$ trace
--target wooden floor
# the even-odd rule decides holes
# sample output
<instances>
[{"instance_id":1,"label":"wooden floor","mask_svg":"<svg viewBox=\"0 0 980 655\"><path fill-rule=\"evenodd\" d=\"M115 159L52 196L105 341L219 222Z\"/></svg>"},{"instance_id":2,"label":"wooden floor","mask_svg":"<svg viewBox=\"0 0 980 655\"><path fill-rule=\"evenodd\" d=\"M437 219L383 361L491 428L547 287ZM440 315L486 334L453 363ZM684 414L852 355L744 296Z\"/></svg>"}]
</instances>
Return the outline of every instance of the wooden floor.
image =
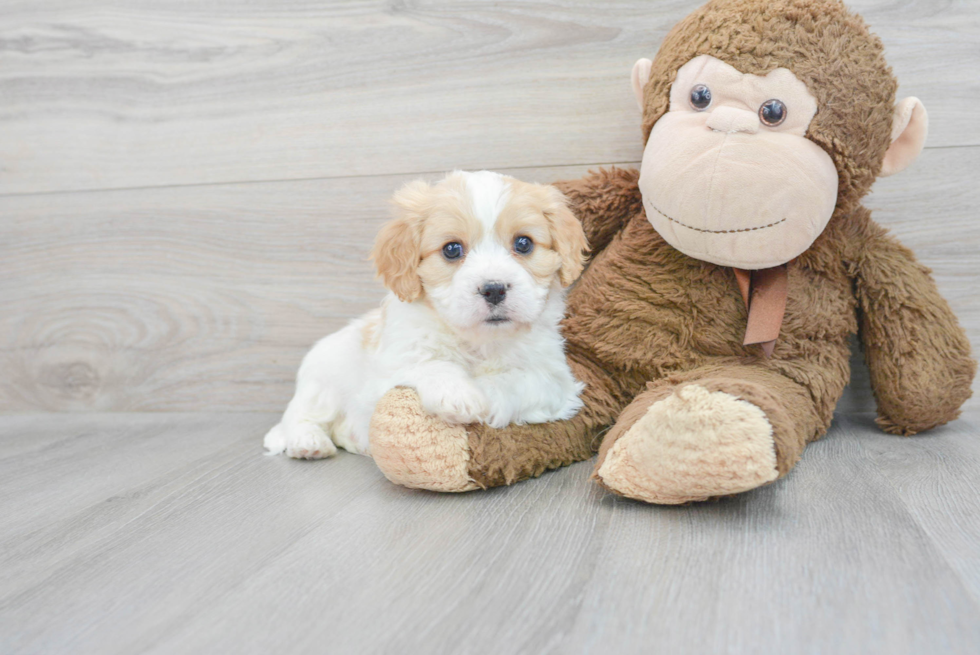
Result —
<instances>
[{"instance_id":1,"label":"wooden floor","mask_svg":"<svg viewBox=\"0 0 980 655\"><path fill-rule=\"evenodd\" d=\"M966 418L911 440L883 435L870 421L873 400L860 354L834 426L785 481L728 501L677 508L651 507L606 495L587 480L591 465L583 463L514 487L452 497L409 491L386 483L370 460L347 455L315 464L261 456L260 438L287 402L300 358L315 340L375 305L383 294L366 257L393 190L415 177L435 178L452 169L493 169L537 182L576 177L601 164L638 165L643 144L628 75L635 59L652 56L667 31L702 0L536 1L186 0L0 0L0 653L779 653L979 653L980 638L980 393L968 402ZM930 267L977 349L980 345L980 120L980 0L852 0L884 43L903 95L919 96L930 113L930 136L920 160L901 175L878 181L866 205Z\"/></svg>"},{"instance_id":2,"label":"wooden floor","mask_svg":"<svg viewBox=\"0 0 980 655\"><path fill-rule=\"evenodd\" d=\"M0 417L0 653L469 653L976 653L980 647L980 417L977 413L928 435L906 439L877 432L868 416L839 417L827 438L812 445L796 470L782 482L730 500L684 507L654 507L608 495L587 480L591 464L582 463L513 487L454 496L402 489L387 482L369 459L343 453L333 460L309 462L261 456L259 441L275 414L175 414L31 415Z\"/></svg>"}]
</instances>

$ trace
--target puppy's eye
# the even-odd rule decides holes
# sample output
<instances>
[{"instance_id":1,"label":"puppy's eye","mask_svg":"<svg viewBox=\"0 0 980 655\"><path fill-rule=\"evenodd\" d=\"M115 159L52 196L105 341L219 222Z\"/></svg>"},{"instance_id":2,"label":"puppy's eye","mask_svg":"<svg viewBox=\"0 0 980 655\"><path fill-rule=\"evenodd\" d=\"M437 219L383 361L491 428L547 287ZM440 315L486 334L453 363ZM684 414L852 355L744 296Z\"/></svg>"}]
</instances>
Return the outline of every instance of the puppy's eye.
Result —
<instances>
[{"instance_id":1,"label":"puppy's eye","mask_svg":"<svg viewBox=\"0 0 980 655\"><path fill-rule=\"evenodd\" d=\"M768 126L773 127L782 123L786 118L788 111L784 103L777 99L771 99L762 104L759 110L759 116L761 121Z\"/></svg>"},{"instance_id":2,"label":"puppy's eye","mask_svg":"<svg viewBox=\"0 0 980 655\"><path fill-rule=\"evenodd\" d=\"M464 252L462 244L455 242L451 242L444 245L442 249L442 253L445 259L451 261L461 258Z\"/></svg>"},{"instance_id":3,"label":"puppy's eye","mask_svg":"<svg viewBox=\"0 0 980 655\"><path fill-rule=\"evenodd\" d=\"M524 254L530 253L533 249L534 243L528 236L517 236L514 241L514 249L517 253Z\"/></svg>"},{"instance_id":4,"label":"puppy's eye","mask_svg":"<svg viewBox=\"0 0 980 655\"><path fill-rule=\"evenodd\" d=\"M700 112L705 109L710 105L712 97L710 90L706 85L698 84L692 88L690 95L690 102L693 108Z\"/></svg>"}]
</instances>

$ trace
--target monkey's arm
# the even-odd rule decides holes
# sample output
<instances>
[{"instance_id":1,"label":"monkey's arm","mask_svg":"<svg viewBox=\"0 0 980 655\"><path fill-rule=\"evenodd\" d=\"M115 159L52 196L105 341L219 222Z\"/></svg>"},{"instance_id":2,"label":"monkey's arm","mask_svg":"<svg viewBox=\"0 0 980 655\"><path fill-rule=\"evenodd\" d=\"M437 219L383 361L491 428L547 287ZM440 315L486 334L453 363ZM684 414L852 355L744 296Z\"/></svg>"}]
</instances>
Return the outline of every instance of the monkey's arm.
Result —
<instances>
[{"instance_id":1,"label":"monkey's arm","mask_svg":"<svg viewBox=\"0 0 980 655\"><path fill-rule=\"evenodd\" d=\"M425 412L414 389L397 388L387 393L378 403L371 421L371 453L376 463L389 480L404 486L454 492L512 484L526 478L539 476L545 471L589 458L593 455L594 440L603 428L614 423L620 411L629 401L629 392L624 390L588 356L571 346L569 350L569 363L575 378L587 384L582 396L584 407L571 419L538 424L510 425L499 430L478 423L465 426L448 424Z\"/></svg>"},{"instance_id":2,"label":"monkey's arm","mask_svg":"<svg viewBox=\"0 0 980 655\"><path fill-rule=\"evenodd\" d=\"M590 172L580 179L555 182L554 185L569 198L569 206L581 222L588 240L590 255L594 255L604 249L615 235L625 224L631 218L642 211L642 201L638 185L639 171L635 169L623 169L613 167Z\"/></svg>"},{"instance_id":3,"label":"monkey's arm","mask_svg":"<svg viewBox=\"0 0 980 655\"><path fill-rule=\"evenodd\" d=\"M970 396L976 365L970 353L970 343L945 299L940 295L929 269L918 262L913 253L869 219L857 241L861 246L852 260L856 292L859 304L860 335L869 369L878 410L877 424L886 432L909 435L943 424L957 417L961 406Z\"/></svg>"},{"instance_id":4,"label":"monkey's arm","mask_svg":"<svg viewBox=\"0 0 980 655\"><path fill-rule=\"evenodd\" d=\"M459 492L510 484L539 475L548 470L592 457L592 437L595 431L586 417L581 414L569 420L530 425L511 425L499 430L480 424L465 426L447 424L423 410L417 394L413 389L402 387L388 392L377 405L371 424L370 451L375 462L388 479L403 486L447 492Z\"/></svg>"}]
</instances>

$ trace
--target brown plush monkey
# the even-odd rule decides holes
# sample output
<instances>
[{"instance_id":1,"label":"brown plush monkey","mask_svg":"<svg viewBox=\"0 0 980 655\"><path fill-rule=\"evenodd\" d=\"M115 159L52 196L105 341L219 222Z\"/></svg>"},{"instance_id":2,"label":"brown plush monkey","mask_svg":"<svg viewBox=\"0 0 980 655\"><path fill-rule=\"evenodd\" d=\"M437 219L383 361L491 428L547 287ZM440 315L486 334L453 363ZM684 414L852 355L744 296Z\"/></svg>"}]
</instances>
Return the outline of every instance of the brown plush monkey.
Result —
<instances>
[{"instance_id":1,"label":"brown plush monkey","mask_svg":"<svg viewBox=\"0 0 980 655\"><path fill-rule=\"evenodd\" d=\"M975 368L968 341L925 267L871 218L860 202L877 176L899 172L920 153L926 134L926 111L914 97L895 104L896 82L883 57L883 47L859 17L834 0L714 0L691 14L669 33L654 61L640 60L633 70L633 86L643 112L645 148L641 172L614 169L560 184L584 226L593 252L591 264L570 295L564 329L572 371L586 384L584 409L571 421L494 430L483 426L449 426L425 415L411 389L392 390L378 406L372 426L371 453L389 480L408 486L453 492L509 484L588 457L599 446L594 478L613 492L654 503L679 503L741 492L776 480L791 471L807 443L824 435L849 376L849 334L859 333L878 406L878 424L887 432L909 435L951 421L970 394Z\"/></svg>"}]
</instances>

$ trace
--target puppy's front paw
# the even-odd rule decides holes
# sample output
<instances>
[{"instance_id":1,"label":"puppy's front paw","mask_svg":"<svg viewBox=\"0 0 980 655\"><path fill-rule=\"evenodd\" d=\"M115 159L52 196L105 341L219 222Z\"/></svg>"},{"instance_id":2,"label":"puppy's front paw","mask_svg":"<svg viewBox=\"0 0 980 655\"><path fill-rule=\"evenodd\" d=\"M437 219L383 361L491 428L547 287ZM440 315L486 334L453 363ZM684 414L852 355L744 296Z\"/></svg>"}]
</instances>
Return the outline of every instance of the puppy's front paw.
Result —
<instances>
[{"instance_id":1,"label":"puppy's front paw","mask_svg":"<svg viewBox=\"0 0 980 655\"><path fill-rule=\"evenodd\" d=\"M438 385L430 385L425 389L418 389L424 410L451 424L468 424L482 421L486 418L489 408L488 399L482 391L468 381L448 380Z\"/></svg>"},{"instance_id":2,"label":"puppy's front paw","mask_svg":"<svg viewBox=\"0 0 980 655\"><path fill-rule=\"evenodd\" d=\"M318 459L333 456L338 451L327 434L316 424L303 422L289 425L279 424L270 430L264 440L264 445L270 455L275 455L284 453L291 458L304 459Z\"/></svg>"},{"instance_id":3,"label":"puppy's front paw","mask_svg":"<svg viewBox=\"0 0 980 655\"><path fill-rule=\"evenodd\" d=\"M503 411L502 409L498 409L489 413L486 417L483 422L490 427L497 429L505 428L513 422L513 417L512 413Z\"/></svg>"}]
</instances>

